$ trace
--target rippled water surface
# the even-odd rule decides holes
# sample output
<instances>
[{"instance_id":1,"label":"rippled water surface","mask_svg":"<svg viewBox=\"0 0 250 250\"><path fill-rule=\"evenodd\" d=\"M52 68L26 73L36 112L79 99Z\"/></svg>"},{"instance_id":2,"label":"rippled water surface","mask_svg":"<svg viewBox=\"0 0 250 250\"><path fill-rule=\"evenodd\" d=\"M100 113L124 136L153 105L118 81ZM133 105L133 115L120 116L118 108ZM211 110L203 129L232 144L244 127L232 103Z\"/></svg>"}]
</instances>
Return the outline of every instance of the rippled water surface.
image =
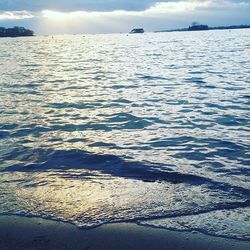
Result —
<instances>
[{"instance_id":1,"label":"rippled water surface","mask_svg":"<svg viewBox=\"0 0 250 250\"><path fill-rule=\"evenodd\" d=\"M83 227L89 227L116 221L135 221L141 224L183 230L195 230L222 236L250 240L250 172L249 168L250 64L250 30L236 30L231 32L225 31L192 32L132 35L121 34L113 35L64 36L0 39L0 213L43 217L70 222Z\"/></svg>"}]
</instances>

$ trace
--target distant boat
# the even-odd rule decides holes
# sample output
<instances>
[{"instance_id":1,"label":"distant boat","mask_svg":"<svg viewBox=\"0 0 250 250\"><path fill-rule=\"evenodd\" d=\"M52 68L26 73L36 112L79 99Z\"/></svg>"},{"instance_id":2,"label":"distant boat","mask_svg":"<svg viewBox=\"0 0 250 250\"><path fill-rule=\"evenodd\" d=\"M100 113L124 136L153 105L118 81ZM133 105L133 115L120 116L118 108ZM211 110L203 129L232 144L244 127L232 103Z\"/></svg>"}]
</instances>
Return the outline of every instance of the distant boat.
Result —
<instances>
[{"instance_id":1,"label":"distant boat","mask_svg":"<svg viewBox=\"0 0 250 250\"><path fill-rule=\"evenodd\" d=\"M130 32L130 34L143 33L145 32L143 28L135 28L137 29L132 29Z\"/></svg>"}]
</instances>

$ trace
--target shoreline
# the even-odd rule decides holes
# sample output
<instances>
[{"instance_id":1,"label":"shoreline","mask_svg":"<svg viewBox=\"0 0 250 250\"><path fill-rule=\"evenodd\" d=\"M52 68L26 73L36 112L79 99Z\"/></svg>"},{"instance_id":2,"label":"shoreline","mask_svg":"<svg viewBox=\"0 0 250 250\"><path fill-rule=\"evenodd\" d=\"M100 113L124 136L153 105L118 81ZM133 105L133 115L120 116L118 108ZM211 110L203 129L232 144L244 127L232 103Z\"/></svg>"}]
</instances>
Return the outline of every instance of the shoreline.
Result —
<instances>
[{"instance_id":1,"label":"shoreline","mask_svg":"<svg viewBox=\"0 0 250 250\"><path fill-rule=\"evenodd\" d=\"M230 239L207 235L197 232L182 232L144 226L138 225L134 223L116 223L106 224L90 229L81 229L74 225L67 223L33 217L27 217L7 215L0 215L0 250L12 250L16 249L27 250L36 249L43 250L66 249L83 250L92 249L94 250L99 249L103 250L107 249L111 250L116 249L123 250L127 249L132 250L154 250L158 249L179 250L206 250L210 249L231 250L245 250L250 249L250 241L245 241Z\"/></svg>"}]
</instances>

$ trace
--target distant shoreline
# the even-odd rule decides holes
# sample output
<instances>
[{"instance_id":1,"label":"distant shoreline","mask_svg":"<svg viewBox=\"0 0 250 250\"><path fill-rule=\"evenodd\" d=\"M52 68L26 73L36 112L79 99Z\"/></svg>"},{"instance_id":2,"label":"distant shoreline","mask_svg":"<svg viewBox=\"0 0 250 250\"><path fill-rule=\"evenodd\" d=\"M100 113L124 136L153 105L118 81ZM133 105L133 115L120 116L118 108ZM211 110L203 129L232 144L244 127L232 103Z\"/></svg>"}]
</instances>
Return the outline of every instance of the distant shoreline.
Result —
<instances>
[{"instance_id":1,"label":"distant shoreline","mask_svg":"<svg viewBox=\"0 0 250 250\"><path fill-rule=\"evenodd\" d=\"M21 37L34 36L34 32L31 30L27 29L23 27L16 26L12 28L8 28L0 27L0 38L9 37Z\"/></svg>"},{"instance_id":2,"label":"distant shoreline","mask_svg":"<svg viewBox=\"0 0 250 250\"><path fill-rule=\"evenodd\" d=\"M185 28L177 29L166 30L154 31L155 33L168 32L178 32L195 31L199 31L216 30L225 30L242 29L250 29L250 25L232 25L228 26L224 26L210 27L206 28L208 29L194 30L189 30L189 28Z\"/></svg>"}]
</instances>

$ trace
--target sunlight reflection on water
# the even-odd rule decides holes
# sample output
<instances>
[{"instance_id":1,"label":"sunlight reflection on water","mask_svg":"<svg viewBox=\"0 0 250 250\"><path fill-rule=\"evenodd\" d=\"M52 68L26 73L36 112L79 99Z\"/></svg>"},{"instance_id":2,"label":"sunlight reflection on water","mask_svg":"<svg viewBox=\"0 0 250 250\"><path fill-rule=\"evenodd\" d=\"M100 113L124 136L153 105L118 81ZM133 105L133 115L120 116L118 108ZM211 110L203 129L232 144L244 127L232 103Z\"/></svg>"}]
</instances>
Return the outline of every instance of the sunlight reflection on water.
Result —
<instances>
[{"instance_id":1,"label":"sunlight reflection on water","mask_svg":"<svg viewBox=\"0 0 250 250\"><path fill-rule=\"evenodd\" d=\"M222 221L227 218L227 210L233 208L230 219L237 217L240 210L243 226L248 211L249 201L249 105L250 51L248 30L239 30L231 32L220 31L131 35L122 34L108 35L38 37L0 40L0 113L0 160L1 178L0 213L42 216L68 221L84 227L114 221L138 220L176 216L179 224L184 223L179 216L197 214L197 225L186 224L186 228L199 228L209 233L246 239L250 237L248 229L244 232L233 226L227 230L219 230L220 222L209 225L203 222L213 213ZM164 219L145 223L170 228L178 222Z\"/></svg>"}]
</instances>

